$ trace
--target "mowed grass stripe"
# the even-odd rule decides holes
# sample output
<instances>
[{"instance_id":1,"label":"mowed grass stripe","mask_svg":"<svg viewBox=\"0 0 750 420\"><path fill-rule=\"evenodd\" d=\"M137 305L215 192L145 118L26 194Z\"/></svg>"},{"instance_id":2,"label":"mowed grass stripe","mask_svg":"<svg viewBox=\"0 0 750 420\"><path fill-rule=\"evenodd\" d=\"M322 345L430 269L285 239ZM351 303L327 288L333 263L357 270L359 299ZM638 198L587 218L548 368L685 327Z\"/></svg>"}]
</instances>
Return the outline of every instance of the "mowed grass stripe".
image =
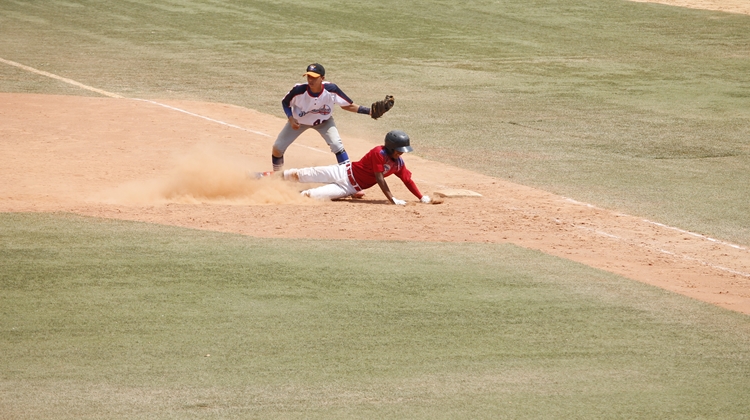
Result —
<instances>
[{"instance_id":1,"label":"mowed grass stripe","mask_svg":"<svg viewBox=\"0 0 750 420\"><path fill-rule=\"evenodd\" d=\"M345 112L336 117L343 136L365 135L377 142L388 129L399 128L411 134L422 156L545 189L591 203L737 243L750 244L750 223L746 185L750 184L750 124L750 63L749 16L625 1L599 0L453 2L434 0L364 2L335 0L324 4L305 0L293 1L101 1L81 0L48 2L5 2L0 5L0 57L127 97L186 99L236 104L283 117L279 102L309 62L324 62L331 81L340 84L357 103L368 103L388 93L397 96L396 109L378 122ZM9 66L0 66L0 91L87 95L92 93Z\"/></svg>"},{"instance_id":2,"label":"mowed grass stripe","mask_svg":"<svg viewBox=\"0 0 750 420\"><path fill-rule=\"evenodd\" d=\"M740 418L747 412L750 365L750 320L745 316L569 262L508 245L383 242L273 240L68 215L2 214L0 218L0 353L0 411L14 418L207 418L286 417L339 418L364 417L409 418L649 418L672 417Z\"/></svg>"}]
</instances>

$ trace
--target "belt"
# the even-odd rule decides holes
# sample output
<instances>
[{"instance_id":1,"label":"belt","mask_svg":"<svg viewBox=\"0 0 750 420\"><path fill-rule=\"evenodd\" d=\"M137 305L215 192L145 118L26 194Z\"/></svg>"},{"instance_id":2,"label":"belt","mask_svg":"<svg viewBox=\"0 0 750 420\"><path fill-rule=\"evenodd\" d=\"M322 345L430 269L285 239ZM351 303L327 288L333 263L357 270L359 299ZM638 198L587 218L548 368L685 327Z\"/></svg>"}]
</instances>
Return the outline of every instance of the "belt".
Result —
<instances>
[{"instance_id":1,"label":"belt","mask_svg":"<svg viewBox=\"0 0 750 420\"><path fill-rule=\"evenodd\" d=\"M362 189L358 184L353 175L351 164L347 164L346 167L347 174L349 181L355 190L356 191L361 191Z\"/></svg>"}]
</instances>

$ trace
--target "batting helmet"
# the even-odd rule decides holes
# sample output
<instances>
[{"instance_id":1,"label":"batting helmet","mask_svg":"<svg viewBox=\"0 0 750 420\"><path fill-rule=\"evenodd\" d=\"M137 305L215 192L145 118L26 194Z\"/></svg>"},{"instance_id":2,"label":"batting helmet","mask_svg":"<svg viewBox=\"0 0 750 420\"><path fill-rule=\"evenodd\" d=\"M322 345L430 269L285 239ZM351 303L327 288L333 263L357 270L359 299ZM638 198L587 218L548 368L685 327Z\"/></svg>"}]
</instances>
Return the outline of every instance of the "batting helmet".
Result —
<instances>
[{"instance_id":1,"label":"batting helmet","mask_svg":"<svg viewBox=\"0 0 750 420\"><path fill-rule=\"evenodd\" d=\"M394 130L387 133L385 137L385 142L384 147L392 152L395 151L405 153L413 151L412 147L410 147L410 139L408 135L404 132L399 130Z\"/></svg>"}]
</instances>

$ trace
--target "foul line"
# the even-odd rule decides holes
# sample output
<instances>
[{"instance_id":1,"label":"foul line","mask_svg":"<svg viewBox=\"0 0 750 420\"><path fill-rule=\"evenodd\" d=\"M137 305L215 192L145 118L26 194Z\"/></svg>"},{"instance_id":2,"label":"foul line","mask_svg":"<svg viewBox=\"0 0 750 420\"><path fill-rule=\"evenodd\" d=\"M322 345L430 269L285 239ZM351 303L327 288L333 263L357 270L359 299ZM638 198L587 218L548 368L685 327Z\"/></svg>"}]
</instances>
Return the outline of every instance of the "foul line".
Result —
<instances>
[{"instance_id":1,"label":"foul line","mask_svg":"<svg viewBox=\"0 0 750 420\"><path fill-rule=\"evenodd\" d=\"M173 110L184 113L188 115L200 118L216 123L241 130L253 133L259 135L267 137L272 137L265 133L252 130L239 126L215 119L198 114L190 112L186 110L168 105L154 101L145 99L131 98L134 100L141 101L153 104L167 108Z\"/></svg>"},{"instance_id":2,"label":"foul line","mask_svg":"<svg viewBox=\"0 0 750 420\"><path fill-rule=\"evenodd\" d=\"M681 233L686 234L700 238L708 241L713 242L730 247L740 250L748 251L748 248L738 245L716 239L696 233L688 231L656 222L651 221L647 219L643 219L644 222L656 225L657 226L677 231Z\"/></svg>"},{"instance_id":3,"label":"foul line","mask_svg":"<svg viewBox=\"0 0 750 420\"><path fill-rule=\"evenodd\" d=\"M67 78L62 77L45 71L40 70L15 62L1 58L0 57L0 62L20 68L27 71L55 79L72 85L101 94L102 95L114 98L124 98L124 97L116 94L92 87Z\"/></svg>"},{"instance_id":4,"label":"foul line","mask_svg":"<svg viewBox=\"0 0 750 420\"><path fill-rule=\"evenodd\" d=\"M653 249L659 252L684 259L690 261L696 262L708 267L733 274L748 278L750 278L750 273L743 272L719 265L713 264L684 254L672 252L661 248L652 246L643 243L639 243L603 231L582 226L574 226L577 228L593 232L600 235L644 248ZM656 224L670 229L671 227L646 220L643 221ZM671 228L681 231L679 228ZM694 234L698 237L703 235ZM690 232L683 231L683 232L690 233Z\"/></svg>"},{"instance_id":5,"label":"foul line","mask_svg":"<svg viewBox=\"0 0 750 420\"><path fill-rule=\"evenodd\" d=\"M161 103L155 101L135 98L127 98L118 94L110 92L80 83L74 80L56 75L48 72L24 65L13 61L0 58L0 62L22 69L26 71L44 76L94 92L104 96L119 99L128 99L146 102L180 112L216 123L262 136L271 137L270 135L262 132L252 130L239 126L191 112L186 110ZM320 150L310 147L298 145L304 147L321 152Z\"/></svg>"},{"instance_id":6,"label":"foul line","mask_svg":"<svg viewBox=\"0 0 750 420\"><path fill-rule=\"evenodd\" d=\"M713 238L703 235L678 228L645 219L642 219L643 222L679 232L685 234L689 235L708 241L740 250L748 251L748 248ZM563 197L566 201L598 210L606 211L608 210L597 207L591 204L581 202L567 197ZM616 213L616 215L627 216L626 214Z\"/></svg>"},{"instance_id":7,"label":"foul line","mask_svg":"<svg viewBox=\"0 0 750 420\"><path fill-rule=\"evenodd\" d=\"M36 69L16 62L0 58L0 62L37 74L52 78L111 98L136 100L145 102L160 106L189 115L229 127L241 130L265 137L272 137L265 133L256 131L198 114L190 112L186 110L150 100L134 98L127 98L117 94L86 85L71 79L66 78L41 70ZM643 219L644 222L656 225L665 228L671 229L730 247L742 250L747 250L747 248L698 234L645 219ZM686 256L681 256L684 258L699 261L709 266L744 276L750 277L750 274L736 271L723 267L714 265ZM598 209L596 206L586 203L579 202L570 198L564 197L568 201L589 207ZM311 147L303 145L297 145L317 152L324 153L324 151ZM600 231L595 232L612 238L623 239L616 236ZM660 249L659 250L666 253L671 253Z\"/></svg>"}]
</instances>

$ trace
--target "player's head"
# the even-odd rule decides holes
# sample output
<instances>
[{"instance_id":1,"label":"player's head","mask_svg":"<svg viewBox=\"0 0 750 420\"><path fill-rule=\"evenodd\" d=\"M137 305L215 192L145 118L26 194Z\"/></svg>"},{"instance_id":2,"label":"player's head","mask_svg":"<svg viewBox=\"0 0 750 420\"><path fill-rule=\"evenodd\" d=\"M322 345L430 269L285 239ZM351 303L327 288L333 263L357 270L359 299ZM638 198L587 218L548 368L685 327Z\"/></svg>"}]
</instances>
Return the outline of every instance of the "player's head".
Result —
<instances>
[{"instance_id":1,"label":"player's head","mask_svg":"<svg viewBox=\"0 0 750 420\"><path fill-rule=\"evenodd\" d=\"M410 139L408 135L404 132L399 130L392 130L386 134L384 143L384 147L391 156L396 152L403 153L407 153L413 151L412 147L410 145Z\"/></svg>"},{"instance_id":2,"label":"player's head","mask_svg":"<svg viewBox=\"0 0 750 420\"><path fill-rule=\"evenodd\" d=\"M313 63L309 65L308 65L306 69L306 72L302 75L305 76L311 76L315 78L322 77L326 76L325 75L325 70L323 66L321 64L317 63Z\"/></svg>"}]
</instances>

